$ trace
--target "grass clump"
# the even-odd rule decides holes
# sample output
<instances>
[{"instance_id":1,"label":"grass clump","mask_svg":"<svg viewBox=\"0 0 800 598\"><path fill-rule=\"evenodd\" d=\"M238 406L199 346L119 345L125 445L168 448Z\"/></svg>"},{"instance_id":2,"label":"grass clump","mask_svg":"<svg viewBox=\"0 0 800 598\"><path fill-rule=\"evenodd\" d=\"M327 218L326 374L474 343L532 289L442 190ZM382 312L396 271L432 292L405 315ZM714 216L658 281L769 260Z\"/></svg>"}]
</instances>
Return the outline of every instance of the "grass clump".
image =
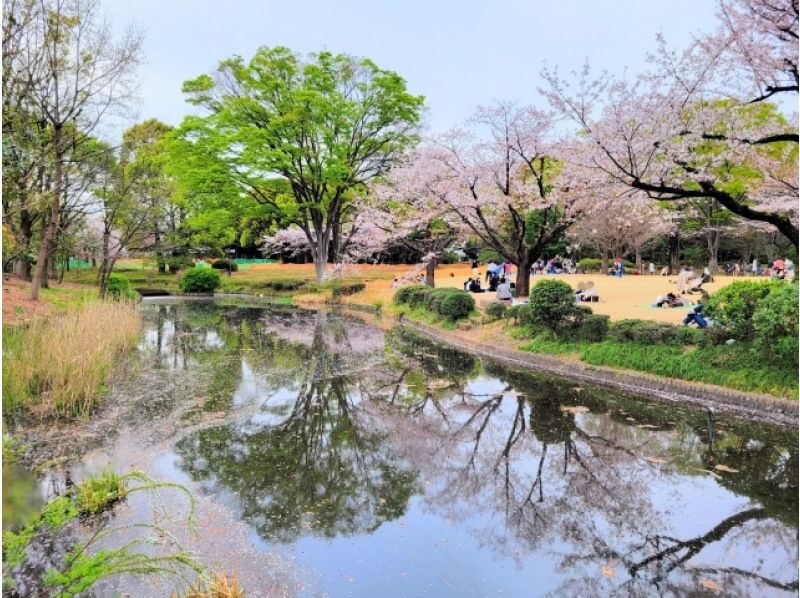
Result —
<instances>
[{"instance_id":1,"label":"grass clump","mask_svg":"<svg viewBox=\"0 0 800 598\"><path fill-rule=\"evenodd\" d=\"M95 514L108 509L115 503L125 498L126 494L126 485L123 477L111 470L106 469L98 476L92 477L80 484L76 499L76 504L80 512L84 514Z\"/></svg>"},{"instance_id":2,"label":"grass clump","mask_svg":"<svg viewBox=\"0 0 800 598\"><path fill-rule=\"evenodd\" d=\"M21 408L43 417L73 417L87 414L99 399L100 390L107 381L112 365L132 347L140 331L140 317L136 308L126 303L88 303L76 311L65 315L34 322L28 327L5 327L3 338L3 368L2 372L3 414L12 418Z\"/></svg>"},{"instance_id":3,"label":"grass clump","mask_svg":"<svg viewBox=\"0 0 800 598\"><path fill-rule=\"evenodd\" d=\"M218 574L213 574L210 579L202 579L193 585L182 594L173 594L170 598L245 598L245 593L239 583L238 577L234 574L229 576Z\"/></svg>"}]
</instances>

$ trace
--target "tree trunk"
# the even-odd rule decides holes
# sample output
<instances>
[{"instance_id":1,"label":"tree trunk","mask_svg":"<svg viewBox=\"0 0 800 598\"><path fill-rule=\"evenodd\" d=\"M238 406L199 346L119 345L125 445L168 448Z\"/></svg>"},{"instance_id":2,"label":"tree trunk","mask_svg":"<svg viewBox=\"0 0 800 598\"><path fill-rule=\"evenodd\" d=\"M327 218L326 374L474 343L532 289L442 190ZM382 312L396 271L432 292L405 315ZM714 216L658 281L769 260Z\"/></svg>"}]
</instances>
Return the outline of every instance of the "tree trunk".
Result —
<instances>
[{"instance_id":1,"label":"tree trunk","mask_svg":"<svg viewBox=\"0 0 800 598\"><path fill-rule=\"evenodd\" d=\"M608 248L605 248L602 253L601 264L600 269L602 274L606 274L608 270L609 266L609 252Z\"/></svg>"},{"instance_id":2,"label":"tree trunk","mask_svg":"<svg viewBox=\"0 0 800 598\"><path fill-rule=\"evenodd\" d=\"M426 285L432 288L436 287L435 286L435 272L438 261L436 257L431 257L433 258L429 259L426 265Z\"/></svg>"},{"instance_id":3,"label":"tree trunk","mask_svg":"<svg viewBox=\"0 0 800 598\"><path fill-rule=\"evenodd\" d=\"M680 271L680 233L676 231L675 235L671 236L669 242L669 259L670 273L675 273Z\"/></svg>"},{"instance_id":4,"label":"tree trunk","mask_svg":"<svg viewBox=\"0 0 800 598\"><path fill-rule=\"evenodd\" d=\"M154 245L158 268L158 273L165 273L166 269L166 264L163 258L163 253L160 247L161 240L160 233L157 227L154 231Z\"/></svg>"},{"instance_id":5,"label":"tree trunk","mask_svg":"<svg viewBox=\"0 0 800 598\"><path fill-rule=\"evenodd\" d=\"M525 297L529 296L530 290L530 270L533 259L533 255L528 251L519 262L516 278L516 297Z\"/></svg>"},{"instance_id":6,"label":"tree trunk","mask_svg":"<svg viewBox=\"0 0 800 598\"><path fill-rule=\"evenodd\" d=\"M320 239L316 244L314 248L313 255L317 283L321 283L323 280L328 259L328 251L329 247L324 234L317 237Z\"/></svg>"},{"instance_id":7,"label":"tree trunk","mask_svg":"<svg viewBox=\"0 0 800 598\"><path fill-rule=\"evenodd\" d=\"M638 272L642 273L643 270L642 265L642 259L641 250L636 248L635 253L635 265Z\"/></svg>"},{"instance_id":8,"label":"tree trunk","mask_svg":"<svg viewBox=\"0 0 800 598\"><path fill-rule=\"evenodd\" d=\"M50 219L45 230L39 250L36 267L31 286L30 295L30 300L38 300L40 287L46 284L47 267L47 257L52 251L55 236L60 213L61 197L63 190L63 158L62 135L62 127L59 123L53 129L54 165L54 189L51 207Z\"/></svg>"},{"instance_id":9,"label":"tree trunk","mask_svg":"<svg viewBox=\"0 0 800 598\"><path fill-rule=\"evenodd\" d=\"M31 280L31 264L25 256L15 260L13 270L15 275L21 279L30 282Z\"/></svg>"},{"instance_id":10,"label":"tree trunk","mask_svg":"<svg viewBox=\"0 0 800 598\"><path fill-rule=\"evenodd\" d=\"M709 256L708 261L708 269L713 275L718 269L718 253L720 237L719 229L707 229L707 244Z\"/></svg>"},{"instance_id":11,"label":"tree trunk","mask_svg":"<svg viewBox=\"0 0 800 598\"><path fill-rule=\"evenodd\" d=\"M20 257L14 260L14 274L24 281L31 282L31 275L32 265L28 257L30 245L33 234L33 225L34 221L26 208L20 211L20 219L18 233L18 237L20 248Z\"/></svg>"}]
</instances>

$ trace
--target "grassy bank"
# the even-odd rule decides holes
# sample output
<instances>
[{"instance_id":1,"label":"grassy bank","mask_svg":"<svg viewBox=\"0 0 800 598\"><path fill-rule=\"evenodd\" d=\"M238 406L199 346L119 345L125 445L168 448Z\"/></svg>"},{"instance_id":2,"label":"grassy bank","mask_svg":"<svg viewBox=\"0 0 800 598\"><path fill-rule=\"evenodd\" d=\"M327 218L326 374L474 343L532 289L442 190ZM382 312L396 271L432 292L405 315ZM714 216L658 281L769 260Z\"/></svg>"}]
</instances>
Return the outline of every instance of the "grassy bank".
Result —
<instances>
[{"instance_id":1,"label":"grassy bank","mask_svg":"<svg viewBox=\"0 0 800 598\"><path fill-rule=\"evenodd\" d=\"M677 379L707 383L747 391L758 392L797 399L798 395L797 369L791 364L786 368L781 363L764 364L757 360L749 344L710 346L688 346L607 340L600 342L575 341L565 342L542 334L521 345L520 349L542 354L566 356L579 359L588 364L620 368L644 372Z\"/></svg>"},{"instance_id":2,"label":"grassy bank","mask_svg":"<svg viewBox=\"0 0 800 598\"><path fill-rule=\"evenodd\" d=\"M68 313L34 321L27 326L5 326L3 330L3 360L2 381L4 417L13 417L23 411L43 417L68 417L84 415L94 406L102 394L113 364L132 347L140 331L140 321L137 308L128 304L91 302L81 304Z\"/></svg>"}]
</instances>

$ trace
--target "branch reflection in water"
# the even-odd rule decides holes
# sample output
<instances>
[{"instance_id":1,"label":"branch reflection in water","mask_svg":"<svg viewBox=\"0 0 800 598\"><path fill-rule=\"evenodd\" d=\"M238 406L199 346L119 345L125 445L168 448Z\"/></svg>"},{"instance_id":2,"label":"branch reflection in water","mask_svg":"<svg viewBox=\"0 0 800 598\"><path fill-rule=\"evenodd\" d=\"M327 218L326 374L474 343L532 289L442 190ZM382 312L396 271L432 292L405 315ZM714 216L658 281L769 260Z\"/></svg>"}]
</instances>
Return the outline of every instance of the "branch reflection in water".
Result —
<instances>
[{"instance_id":1,"label":"branch reflection in water","mask_svg":"<svg viewBox=\"0 0 800 598\"><path fill-rule=\"evenodd\" d=\"M797 591L797 432L718 417L705 412L668 406L501 367L397 329L385 334L352 317L321 312L188 303L180 306L157 306L143 346L158 367L174 370L189 368L204 379L206 400L198 410L227 413L224 424L201 426L175 443L182 469L222 498L237 504L243 518L267 543L289 543L308 536L332 538L368 535L383 526L425 511L469 531L477 546L524 568L531 562L554 562L549 590L558 594L618 592L622 595L693 592L709 579L732 594L755 595Z\"/></svg>"}]
</instances>

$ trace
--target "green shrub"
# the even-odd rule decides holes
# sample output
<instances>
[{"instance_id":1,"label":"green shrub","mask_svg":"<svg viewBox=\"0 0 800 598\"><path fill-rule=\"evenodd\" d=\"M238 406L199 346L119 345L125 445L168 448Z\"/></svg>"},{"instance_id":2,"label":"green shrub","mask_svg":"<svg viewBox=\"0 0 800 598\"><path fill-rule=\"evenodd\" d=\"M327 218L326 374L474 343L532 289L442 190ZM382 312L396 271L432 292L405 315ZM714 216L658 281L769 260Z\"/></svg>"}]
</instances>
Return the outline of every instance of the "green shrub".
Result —
<instances>
[{"instance_id":1,"label":"green shrub","mask_svg":"<svg viewBox=\"0 0 800 598\"><path fill-rule=\"evenodd\" d=\"M357 282L359 283L353 283L337 285L332 288L332 297L338 297L352 295L364 290L366 287L365 283Z\"/></svg>"},{"instance_id":2,"label":"green shrub","mask_svg":"<svg viewBox=\"0 0 800 598\"><path fill-rule=\"evenodd\" d=\"M580 324L575 330L575 336L578 340L582 340L590 342L600 342L606 339L609 328L609 316L598 314L589 314L584 316Z\"/></svg>"},{"instance_id":3,"label":"green shrub","mask_svg":"<svg viewBox=\"0 0 800 598\"><path fill-rule=\"evenodd\" d=\"M455 292L448 293L441 302L438 312L441 315L453 320L468 316L475 308L475 301L471 294L462 290L455 289Z\"/></svg>"},{"instance_id":4,"label":"green shrub","mask_svg":"<svg viewBox=\"0 0 800 598\"><path fill-rule=\"evenodd\" d=\"M698 345L705 343L707 339L707 330L713 330L711 329L701 329L689 326L680 326L675 329L675 338L678 343L685 346Z\"/></svg>"},{"instance_id":5,"label":"green shrub","mask_svg":"<svg viewBox=\"0 0 800 598\"><path fill-rule=\"evenodd\" d=\"M577 268L585 272L599 271L602 263L600 259L592 258L584 258L579 260L577 264Z\"/></svg>"},{"instance_id":6,"label":"green shrub","mask_svg":"<svg viewBox=\"0 0 800 598\"><path fill-rule=\"evenodd\" d=\"M413 308L422 305L424 305L428 294L430 293L432 289L425 285L411 285L400 288L395 294L394 299L395 304L406 304Z\"/></svg>"},{"instance_id":7,"label":"green shrub","mask_svg":"<svg viewBox=\"0 0 800 598\"><path fill-rule=\"evenodd\" d=\"M438 261L442 264L454 264L459 263L459 256L454 252L450 251L448 252L444 252L440 257Z\"/></svg>"},{"instance_id":8,"label":"green shrub","mask_svg":"<svg viewBox=\"0 0 800 598\"><path fill-rule=\"evenodd\" d=\"M211 264L212 269L237 272L239 268L237 263L227 258L222 259L218 259Z\"/></svg>"},{"instance_id":9,"label":"green shrub","mask_svg":"<svg viewBox=\"0 0 800 598\"><path fill-rule=\"evenodd\" d=\"M672 324L636 319L626 319L612 323L609 330L609 335L612 340L640 342L647 344L674 343L678 341L677 333L678 327Z\"/></svg>"},{"instance_id":10,"label":"green shrub","mask_svg":"<svg viewBox=\"0 0 800 598\"><path fill-rule=\"evenodd\" d=\"M774 357L796 364L798 360L798 288L797 284L780 283L771 288L770 293L758 301L752 321L755 341L754 345L755 349Z\"/></svg>"},{"instance_id":11,"label":"green shrub","mask_svg":"<svg viewBox=\"0 0 800 598\"><path fill-rule=\"evenodd\" d=\"M513 305L506 310L505 315L506 319L514 319L515 326L521 324L521 319L523 312L531 310L529 304L516 304L518 305Z\"/></svg>"},{"instance_id":12,"label":"green shrub","mask_svg":"<svg viewBox=\"0 0 800 598\"><path fill-rule=\"evenodd\" d=\"M501 263L505 261L503 257L493 249L489 248L481 249L478 253L478 259L480 263L487 264L491 261L495 263Z\"/></svg>"},{"instance_id":13,"label":"green shrub","mask_svg":"<svg viewBox=\"0 0 800 598\"><path fill-rule=\"evenodd\" d=\"M159 266L163 265L168 268L171 273L175 273L182 269L192 268L193 264L192 260L187 256L171 256L169 257L164 257L159 259Z\"/></svg>"},{"instance_id":14,"label":"green shrub","mask_svg":"<svg viewBox=\"0 0 800 598\"><path fill-rule=\"evenodd\" d=\"M485 310L485 314L489 317L495 320L503 317L508 309L505 303L500 301L493 301L486 306Z\"/></svg>"},{"instance_id":15,"label":"green shrub","mask_svg":"<svg viewBox=\"0 0 800 598\"><path fill-rule=\"evenodd\" d=\"M713 320L716 326L721 326L728 330L730 337L740 340L753 340L755 332L753 318L759 301L768 295L776 286L784 283L769 281L761 282L751 281L736 281L713 294L704 310L704 316Z\"/></svg>"},{"instance_id":16,"label":"green shrub","mask_svg":"<svg viewBox=\"0 0 800 598\"><path fill-rule=\"evenodd\" d=\"M441 288L435 288L430 290L426 293L424 293L424 299L423 304L426 309L435 313L439 313L441 304L444 298L449 295L450 291L457 289Z\"/></svg>"},{"instance_id":17,"label":"green shrub","mask_svg":"<svg viewBox=\"0 0 800 598\"><path fill-rule=\"evenodd\" d=\"M181 287L182 291L192 293L211 293L221 285L221 281L219 273L213 269L199 268L191 268L186 271L181 280Z\"/></svg>"},{"instance_id":18,"label":"green shrub","mask_svg":"<svg viewBox=\"0 0 800 598\"><path fill-rule=\"evenodd\" d=\"M307 284L304 280L288 279L279 279L277 280L271 280L258 282L252 285L257 288L269 289L280 292L297 290Z\"/></svg>"},{"instance_id":19,"label":"green shrub","mask_svg":"<svg viewBox=\"0 0 800 598\"><path fill-rule=\"evenodd\" d=\"M531 323L544 326L556 332L570 327L574 323L573 319L577 312L575 304L575 295L569 284L560 280L546 279L538 282L531 291L530 296L531 313L525 312L526 316L520 320L530 319Z\"/></svg>"},{"instance_id":20,"label":"green shrub","mask_svg":"<svg viewBox=\"0 0 800 598\"><path fill-rule=\"evenodd\" d=\"M139 298L139 295L131 288L129 279L124 275L112 273L109 277L106 288L107 295L111 298L117 300L134 300Z\"/></svg>"}]
</instances>

